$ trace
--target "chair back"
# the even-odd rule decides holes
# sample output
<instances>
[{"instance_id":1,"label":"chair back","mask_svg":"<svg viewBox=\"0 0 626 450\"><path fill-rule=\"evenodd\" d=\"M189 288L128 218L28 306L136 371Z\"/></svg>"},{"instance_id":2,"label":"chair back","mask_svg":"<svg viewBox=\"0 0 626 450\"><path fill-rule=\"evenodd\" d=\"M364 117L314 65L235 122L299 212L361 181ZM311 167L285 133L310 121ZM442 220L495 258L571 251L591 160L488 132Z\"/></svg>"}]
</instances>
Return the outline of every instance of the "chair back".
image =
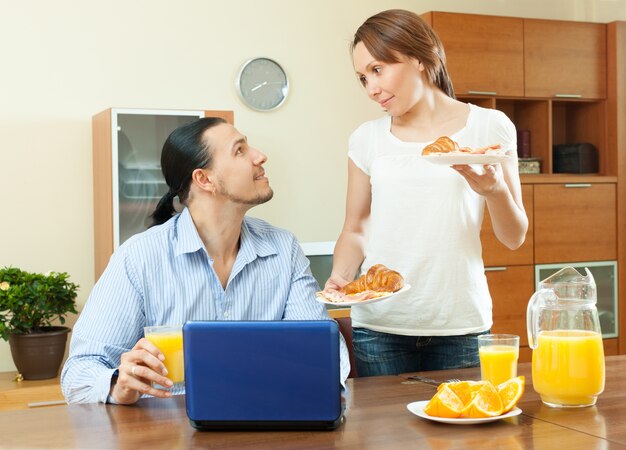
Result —
<instances>
[{"instance_id":1,"label":"chair back","mask_svg":"<svg viewBox=\"0 0 626 450\"><path fill-rule=\"evenodd\" d=\"M353 378L358 377L353 351L352 330L351 318L348 316L346 317L338 317L334 319L338 323L340 332L344 337L349 354L349 359L351 368L349 378Z\"/></svg>"}]
</instances>

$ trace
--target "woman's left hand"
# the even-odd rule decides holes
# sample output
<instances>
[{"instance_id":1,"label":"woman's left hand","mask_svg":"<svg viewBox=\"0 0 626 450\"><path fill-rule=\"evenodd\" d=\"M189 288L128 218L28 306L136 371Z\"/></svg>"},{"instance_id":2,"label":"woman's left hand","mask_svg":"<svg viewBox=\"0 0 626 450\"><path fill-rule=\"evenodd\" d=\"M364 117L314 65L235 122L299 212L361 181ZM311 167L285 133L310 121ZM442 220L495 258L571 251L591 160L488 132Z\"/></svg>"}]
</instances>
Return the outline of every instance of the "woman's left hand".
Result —
<instances>
[{"instance_id":1,"label":"woman's left hand","mask_svg":"<svg viewBox=\"0 0 626 450\"><path fill-rule=\"evenodd\" d=\"M481 195L486 196L499 190L506 186L502 173L502 169L497 165L483 165L483 171L476 170L472 165L453 165L452 168L458 172L462 176L466 179L470 187L476 192Z\"/></svg>"}]
</instances>

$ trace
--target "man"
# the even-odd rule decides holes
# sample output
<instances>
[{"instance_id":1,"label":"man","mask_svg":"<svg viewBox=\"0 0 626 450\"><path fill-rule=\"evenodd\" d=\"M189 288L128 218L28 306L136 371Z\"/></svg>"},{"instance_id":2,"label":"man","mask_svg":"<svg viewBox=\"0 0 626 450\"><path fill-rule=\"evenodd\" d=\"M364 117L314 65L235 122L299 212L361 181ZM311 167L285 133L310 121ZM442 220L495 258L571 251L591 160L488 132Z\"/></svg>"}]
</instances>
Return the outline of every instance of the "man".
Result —
<instances>
[{"instance_id":1,"label":"man","mask_svg":"<svg viewBox=\"0 0 626 450\"><path fill-rule=\"evenodd\" d=\"M231 125L219 118L204 118L179 128L170 135L163 147L161 165L169 191L161 200L153 214L154 226L128 240L115 252L102 276L95 286L73 331L69 357L62 371L61 384L67 402L106 402L124 404L134 404L143 394L164 398L182 392L183 387L176 386L168 379L161 352L143 336L143 326L181 324L188 320L328 320L324 306L313 299L318 285L310 273L307 260L294 236L261 220L245 216L248 210L271 199L273 194L263 167L268 157L248 144L246 138ZM341 348L341 379L343 384L349 372L348 354L342 337ZM176 195L185 207L181 214L175 212L173 201Z\"/></svg>"}]
</instances>

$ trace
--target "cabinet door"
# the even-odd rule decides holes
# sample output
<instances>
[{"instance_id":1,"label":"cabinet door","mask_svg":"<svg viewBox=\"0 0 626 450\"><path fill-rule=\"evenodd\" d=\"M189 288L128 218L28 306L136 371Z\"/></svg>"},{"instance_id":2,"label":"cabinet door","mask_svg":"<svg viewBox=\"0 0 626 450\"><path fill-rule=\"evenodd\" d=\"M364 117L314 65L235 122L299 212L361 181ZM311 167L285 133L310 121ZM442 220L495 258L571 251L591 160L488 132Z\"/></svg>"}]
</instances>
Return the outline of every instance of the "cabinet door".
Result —
<instances>
[{"instance_id":1,"label":"cabinet door","mask_svg":"<svg viewBox=\"0 0 626 450\"><path fill-rule=\"evenodd\" d=\"M510 266L493 270L487 268L485 272L493 304L493 325L491 331L495 333L515 334L520 336L520 346L528 346L526 326L526 311L528 302L534 291L534 268L531 264L523 266Z\"/></svg>"},{"instance_id":2,"label":"cabinet door","mask_svg":"<svg viewBox=\"0 0 626 450\"><path fill-rule=\"evenodd\" d=\"M233 111L194 111L143 109L119 109L115 108L106 110L92 117L93 147L95 276L97 280L105 268L113 251L122 243L131 236L146 229L149 224L149 217L160 198L167 190L160 168L160 154L163 144L169 133L179 126L202 117L217 116L233 123Z\"/></svg>"},{"instance_id":3,"label":"cabinet door","mask_svg":"<svg viewBox=\"0 0 626 450\"><path fill-rule=\"evenodd\" d=\"M541 264L535 266L535 277L536 283L546 279L566 267L571 266L581 274L585 274L586 270L590 271L595 281L597 301L596 303L601 331L604 338L614 338L618 336L618 304L617 281L617 261L608 261L596 262L586 261L578 263Z\"/></svg>"},{"instance_id":4,"label":"cabinet door","mask_svg":"<svg viewBox=\"0 0 626 450\"><path fill-rule=\"evenodd\" d=\"M524 244L516 250L510 250L498 241L494 233L489 214L487 209L485 209L485 216L482 224L481 235L481 241L483 249L483 259L485 266L505 266L512 265L533 264L533 185L522 185L522 199L529 221L529 227Z\"/></svg>"},{"instance_id":5,"label":"cabinet door","mask_svg":"<svg viewBox=\"0 0 626 450\"><path fill-rule=\"evenodd\" d=\"M523 73L524 69L523 54L523 20L518 18L501 17L451 13L433 12L430 17L432 25L442 41L446 55L448 69L457 95L477 93L486 93L492 95L523 96L524 90Z\"/></svg>"},{"instance_id":6,"label":"cabinet door","mask_svg":"<svg viewBox=\"0 0 626 450\"><path fill-rule=\"evenodd\" d=\"M531 97L550 97L557 96L591 98L606 98L606 25L593 23L524 19L524 51L525 95Z\"/></svg>"},{"instance_id":7,"label":"cabinet door","mask_svg":"<svg viewBox=\"0 0 626 450\"><path fill-rule=\"evenodd\" d=\"M616 193L614 183L605 184L573 184L551 185L534 185L534 228L535 264L565 262L616 260Z\"/></svg>"}]
</instances>

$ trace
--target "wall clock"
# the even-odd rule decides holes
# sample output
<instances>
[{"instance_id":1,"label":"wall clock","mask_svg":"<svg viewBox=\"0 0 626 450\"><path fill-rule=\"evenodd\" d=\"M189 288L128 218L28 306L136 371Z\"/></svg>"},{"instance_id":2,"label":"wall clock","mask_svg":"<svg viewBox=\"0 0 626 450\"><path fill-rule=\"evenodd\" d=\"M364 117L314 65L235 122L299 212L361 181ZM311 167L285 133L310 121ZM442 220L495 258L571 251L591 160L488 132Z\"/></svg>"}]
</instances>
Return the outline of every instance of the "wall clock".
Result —
<instances>
[{"instance_id":1,"label":"wall clock","mask_svg":"<svg viewBox=\"0 0 626 450\"><path fill-rule=\"evenodd\" d=\"M289 84L287 76L282 67L275 61L269 58L261 57L248 60L244 63L239 72L236 79L236 88L239 95L243 102L252 109L259 111L269 111L277 108L283 104L287 97L289 89Z\"/></svg>"}]
</instances>

